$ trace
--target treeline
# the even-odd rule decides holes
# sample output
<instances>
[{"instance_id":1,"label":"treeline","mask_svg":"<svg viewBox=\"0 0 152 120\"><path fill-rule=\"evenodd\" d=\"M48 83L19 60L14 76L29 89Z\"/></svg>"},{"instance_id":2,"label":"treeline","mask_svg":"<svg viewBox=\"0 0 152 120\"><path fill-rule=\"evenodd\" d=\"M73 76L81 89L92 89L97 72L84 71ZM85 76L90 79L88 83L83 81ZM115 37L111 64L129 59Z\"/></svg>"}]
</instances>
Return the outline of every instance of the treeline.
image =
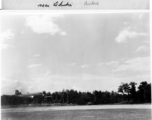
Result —
<instances>
[{"instance_id":1,"label":"treeline","mask_svg":"<svg viewBox=\"0 0 152 120\"><path fill-rule=\"evenodd\" d=\"M27 104L25 105L33 104L33 105L37 104L41 105L46 104L48 105L53 104L67 105L65 104L80 105L89 105L108 104L116 104L116 103L120 104L147 103L151 103L151 84L144 81L143 83L142 81L138 87L135 87L138 85L134 82L127 83L123 83L118 87L118 91L117 92L111 91L113 92L103 91L98 91L96 90L92 92L81 92L76 90L70 89L72 90L63 90L59 92L54 92L52 93L43 91L42 93L31 97L21 97L18 95L14 95L10 96L6 95L1 96L1 101L2 105L22 105Z\"/></svg>"}]
</instances>

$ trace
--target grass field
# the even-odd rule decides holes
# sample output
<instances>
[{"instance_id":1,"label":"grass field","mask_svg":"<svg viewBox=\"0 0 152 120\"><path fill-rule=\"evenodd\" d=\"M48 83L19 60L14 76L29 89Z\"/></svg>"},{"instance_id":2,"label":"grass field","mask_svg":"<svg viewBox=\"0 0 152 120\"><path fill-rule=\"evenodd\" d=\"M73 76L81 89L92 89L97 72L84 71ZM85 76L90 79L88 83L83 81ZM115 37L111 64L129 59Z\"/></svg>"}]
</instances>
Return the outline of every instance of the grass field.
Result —
<instances>
[{"instance_id":1,"label":"grass field","mask_svg":"<svg viewBox=\"0 0 152 120\"><path fill-rule=\"evenodd\" d=\"M151 109L103 109L101 110L58 110L42 111L24 112L12 112L2 113L2 120L151 120Z\"/></svg>"}]
</instances>

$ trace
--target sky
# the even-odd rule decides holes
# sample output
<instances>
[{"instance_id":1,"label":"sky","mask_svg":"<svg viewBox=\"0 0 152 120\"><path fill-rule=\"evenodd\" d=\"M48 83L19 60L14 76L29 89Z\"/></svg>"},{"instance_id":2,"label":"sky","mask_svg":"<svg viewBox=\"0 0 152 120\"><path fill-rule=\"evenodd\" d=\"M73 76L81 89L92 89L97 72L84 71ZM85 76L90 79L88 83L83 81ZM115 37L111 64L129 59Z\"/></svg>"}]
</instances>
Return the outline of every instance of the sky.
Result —
<instances>
[{"instance_id":1,"label":"sky","mask_svg":"<svg viewBox=\"0 0 152 120\"><path fill-rule=\"evenodd\" d=\"M129 83L133 81L139 84L142 81L146 81L150 84L150 46L149 23L149 13L100 13L88 14L82 13L84 14L58 14L36 15L4 15L1 19L1 30L2 34L1 45L1 84L2 94L14 94L16 89L24 93L40 92L44 91L48 92L61 91L64 89L72 89L80 91L88 91L92 92L93 90L110 91L118 91L118 86L122 83Z\"/></svg>"}]
</instances>

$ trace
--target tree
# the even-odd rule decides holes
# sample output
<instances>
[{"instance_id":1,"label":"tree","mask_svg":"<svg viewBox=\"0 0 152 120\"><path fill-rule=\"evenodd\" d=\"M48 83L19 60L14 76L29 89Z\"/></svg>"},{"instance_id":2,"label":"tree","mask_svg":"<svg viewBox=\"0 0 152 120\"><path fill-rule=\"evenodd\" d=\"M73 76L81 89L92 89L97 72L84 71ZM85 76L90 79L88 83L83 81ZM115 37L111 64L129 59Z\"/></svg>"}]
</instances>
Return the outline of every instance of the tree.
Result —
<instances>
[{"instance_id":1,"label":"tree","mask_svg":"<svg viewBox=\"0 0 152 120\"><path fill-rule=\"evenodd\" d=\"M130 87L128 83L124 83L126 84L123 84L123 88L126 94L127 92L128 96L130 92Z\"/></svg>"},{"instance_id":2,"label":"tree","mask_svg":"<svg viewBox=\"0 0 152 120\"><path fill-rule=\"evenodd\" d=\"M121 83L121 84L118 89L118 92L121 92L123 95L123 99L129 101L130 87L128 83Z\"/></svg>"},{"instance_id":3,"label":"tree","mask_svg":"<svg viewBox=\"0 0 152 120\"><path fill-rule=\"evenodd\" d=\"M146 98L146 102L151 103L151 84L148 84L146 87L145 93L146 95L145 94Z\"/></svg>"},{"instance_id":4,"label":"tree","mask_svg":"<svg viewBox=\"0 0 152 120\"><path fill-rule=\"evenodd\" d=\"M42 92L44 96L46 95L46 91L44 91Z\"/></svg>"},{"instance_id":5,"label":"tree","mask_svg":"<svg viewBox=\"0 0 152 120\"><path fill-rule=\"evenodd\" d=\"M15 95L20 95L22 93L18 91L20 90L15 90Z\"/></svg>"},{"instance_id":6,"label":"tree","mask_svg":"<svg viewBox=\"0 0 152 120\"><path fill-rule=\"evenodd\" d=\"M151 103L151 84L149 84L145 81L142 81L138 87L138 90L136 90L136 85L138 84L134 82L126 83L121 83L121 84L118 88L118 92L113 92L115 91L110 92L106 91L95 90L92 92L81 92L76 90L70 89L72 90L65 90L63 89L62 91L50 93L50 92L43 91L40 95L36 95L31 98L32 97L21 97L20 94L21 94L18 89L15 91L15 95L5 95L1 96L1 104L4 105L14 105L29 104L33 103L34 104L53 103L65 103L70 104L85 105L89 103L90 105L93 104L104 104L123 103L132 103L130 102L137 103ZM118 94L121 93L123 94Z\"/></svg>"},{"instance_id":7,"label":"tree","mask_svg":"<svg viewBox=\"0 0 152 120\"><path fill-rule=\"evenodd\" d=\"M151 84L149 84L145 81L143 82L141 82L138 88L138 97L140 102L151 102Z\"/></svg>"},{"instance_id":8,"label":"tree","mask_svg":"<svg viewBox=\"0 0 152 120\"><path fill-rule=\"evenodd\" d=\"M120 85L118 89L118 92L122 93L123 94L124 94L124 90L123 85Z\"/></svg>"},{"instance_id":9,"label":"tree","mask_svg":"<svg viewBox=\"0 0 152 120\"><path fill-rule=\"evenodd\" d=\"M135 102L136 98L136 87L137 83L133 82L130 82L129 85L131 86L130 89L131 99L132 97L133 102Z\"/></svg>"},{"instance_id":10,"label":"tree","mask_svg":"<svg viewBox=\"0 0 152 120\"><path fill-rule=\"evenodd\" d=\"M129 96L130 91L130 87L128 83L121 83L121 84L118 89L118 92L121 92L123 94L128 94Z\"/></svg>"},{"instance_id":11,"label":"tree","mask_svg":"<svg viewBox=\"0 0 152 120\"><path fill-rule=\"evenodd\" d=\"M140 100L140 102L145 102L146 97L145 94L146 87L148 83L145 81L143 82L141 82L138 88L139 89L138 92L138 96Z\"/></svg>"}]
</instances>

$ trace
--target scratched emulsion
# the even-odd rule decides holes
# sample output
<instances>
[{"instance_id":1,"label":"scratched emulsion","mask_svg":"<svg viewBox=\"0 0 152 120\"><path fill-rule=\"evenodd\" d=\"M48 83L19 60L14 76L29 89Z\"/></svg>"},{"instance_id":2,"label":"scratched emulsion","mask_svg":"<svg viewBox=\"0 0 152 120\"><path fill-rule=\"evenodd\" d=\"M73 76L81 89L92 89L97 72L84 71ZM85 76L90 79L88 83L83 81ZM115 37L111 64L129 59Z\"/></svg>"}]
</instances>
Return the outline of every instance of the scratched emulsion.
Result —
<instances>
[{"instance_id":1,"label":"scratched emulsion","mask_svg":"<svg viewBox=\"0 0 152 120\"><path fill-rule=\"evenodd\" d=\"M19 9L28 10L52 10L50 9L57 10L64 9L68 10L73 9L105 9L103 10L107 9L110 10L110 9L114 10L115 8L116 10L123 9L136 10L145 9L149 9L149 0L2 0L2 9L7 10L16 9L21 10Z\"/></svg>"}]
</instances>

